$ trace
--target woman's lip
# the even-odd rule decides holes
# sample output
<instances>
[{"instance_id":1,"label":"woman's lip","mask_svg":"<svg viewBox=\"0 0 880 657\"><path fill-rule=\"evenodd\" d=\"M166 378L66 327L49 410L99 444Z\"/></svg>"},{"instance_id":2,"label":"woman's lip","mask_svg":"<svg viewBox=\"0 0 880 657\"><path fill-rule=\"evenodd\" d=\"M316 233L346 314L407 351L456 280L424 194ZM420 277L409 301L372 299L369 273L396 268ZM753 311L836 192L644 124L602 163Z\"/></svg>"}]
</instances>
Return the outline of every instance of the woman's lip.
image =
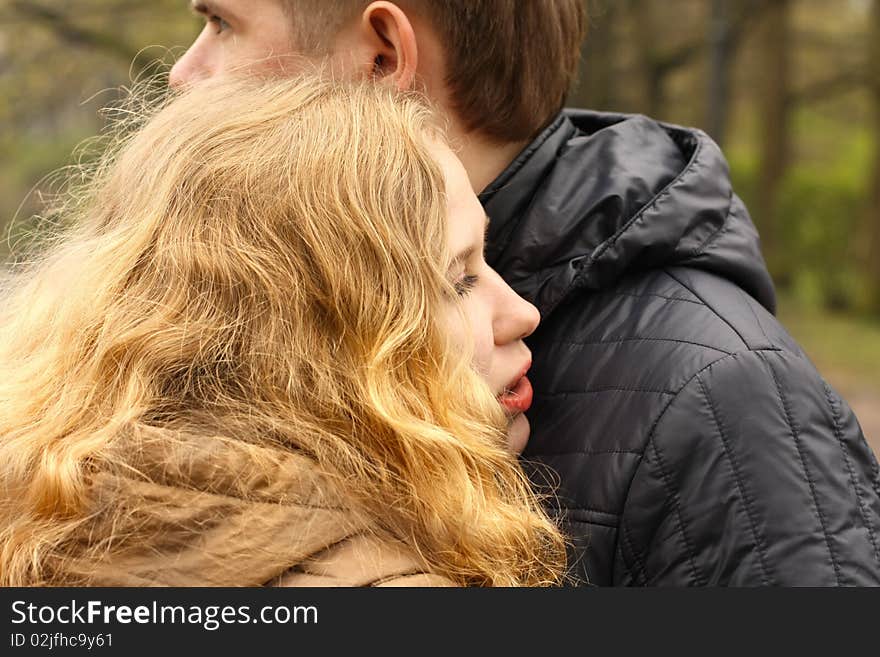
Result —
<instances>
[{"instance_id":1,"label":"woman's lip","mask_svg":"<svg viewBox=\"0 0 880 657\"><path fill-rule=\"evenodd\" d=\"M499 401L509 414L514 415L528 411L531 405L533 398L533 391L532 386L529 380L526 376L522 376L512 390L506 392L499 396Z\"/></svg>"},{"instance_id":2,"label":"woman's lip","mask_svg":"<svg viewBox=\"0 0 880 657\"><path fill-rule=\"evenodd\" d=\"M518 384L523 377L525 377L531 367L532 363L530 358L524 365L519 372L517 376L512 379L507 386L505 390L508 391L513 390Z\"/></svg>"}]
</instances>

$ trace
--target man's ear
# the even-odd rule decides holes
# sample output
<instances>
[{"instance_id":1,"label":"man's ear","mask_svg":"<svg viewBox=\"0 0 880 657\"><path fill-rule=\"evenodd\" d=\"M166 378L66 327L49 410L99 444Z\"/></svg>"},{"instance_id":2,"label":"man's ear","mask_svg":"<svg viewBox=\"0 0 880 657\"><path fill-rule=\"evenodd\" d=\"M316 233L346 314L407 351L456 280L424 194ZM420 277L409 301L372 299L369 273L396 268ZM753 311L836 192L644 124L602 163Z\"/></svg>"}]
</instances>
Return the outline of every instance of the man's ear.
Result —
<instances>
[{"instance_id":1,"label":"man's ear","mask_svg":"<svg viewBox=\"0 0 880 657\"><path fill-rule=\"evenodd\" d=\"M418 50L415 32L409 19L402 9L391 1L379 0L368 5L361 16L361 30L370 43L373 53L373 75L395 85L400 90L410 89L414 85L418 63Z\"/></svg>"}]
</instances>

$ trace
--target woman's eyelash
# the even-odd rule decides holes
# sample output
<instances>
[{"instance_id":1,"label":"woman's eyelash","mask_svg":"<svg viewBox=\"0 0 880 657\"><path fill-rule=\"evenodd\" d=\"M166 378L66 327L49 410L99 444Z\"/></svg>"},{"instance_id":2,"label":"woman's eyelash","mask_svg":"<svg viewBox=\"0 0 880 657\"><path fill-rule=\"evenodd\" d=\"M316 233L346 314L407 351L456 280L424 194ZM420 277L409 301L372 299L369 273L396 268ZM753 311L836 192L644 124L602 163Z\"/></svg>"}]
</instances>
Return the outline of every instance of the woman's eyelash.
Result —
<instances>
[{"instance_id":1,"label":"woman's eyelash","mask_svg":"<svg viewBox=\"0 0 880 657\"><path fill-rule=\"evenodd\" d=\"M479 278L475 275L465 275L463 278L456 282L454 286L457 294L460 296L466 296L475 286Z\"/></svg>"}]
</instances>

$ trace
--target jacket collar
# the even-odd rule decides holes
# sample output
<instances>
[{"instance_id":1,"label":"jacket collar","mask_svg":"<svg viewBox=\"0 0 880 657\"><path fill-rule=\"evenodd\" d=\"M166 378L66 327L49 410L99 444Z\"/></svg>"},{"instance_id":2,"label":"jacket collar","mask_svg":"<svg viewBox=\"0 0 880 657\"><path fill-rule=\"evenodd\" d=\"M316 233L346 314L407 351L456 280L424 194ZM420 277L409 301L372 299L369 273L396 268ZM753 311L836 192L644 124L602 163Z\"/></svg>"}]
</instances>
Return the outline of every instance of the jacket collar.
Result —
<instances>
[{"instance_id":1,"label":"jacket collar","mask_svg":"<svg viewBox=\"0 0 880 657\"><path fill-rule=\"evenodd\" d=\"M732 280L772 311L776 303L773 287L760 252L757 232L740 200L733 195L727 164L718 146L701 131L659 123L643 116L568 110L560 114L479 197L491 219L487 259L519 293L537 305L545 317L576 289L603 290L634 271L671 266L689 266L706 270Z\"/></svg>"}]
</instances>

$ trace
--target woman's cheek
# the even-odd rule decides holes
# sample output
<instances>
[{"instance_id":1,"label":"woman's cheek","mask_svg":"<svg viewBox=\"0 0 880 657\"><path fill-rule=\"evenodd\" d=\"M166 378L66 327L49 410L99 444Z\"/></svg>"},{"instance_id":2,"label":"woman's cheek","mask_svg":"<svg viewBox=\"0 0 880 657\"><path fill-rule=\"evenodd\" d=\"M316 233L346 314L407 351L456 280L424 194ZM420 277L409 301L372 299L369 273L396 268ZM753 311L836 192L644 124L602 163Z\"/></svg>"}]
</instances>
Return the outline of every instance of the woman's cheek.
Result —
<instances>
[{"instance_id":1,"label":"woman's cheek","mask_svg":"<svg viewBox=\"0 0 880 657\"><path fill-rule=\"evenodd\" d=\"M463 349L468 348L473 349L473 366L487 381L491 382L491 371L494 348L494 338L491 319L485 311L485 304L480 303L477 294L473 294L464 299L460 307L450 306L446 315L446 325L453 342Z\"/></svg>"},{"instance_id":2,"label":"woman's cheek","mask_svg":"<svg viewBox=\"0 0 880 657\"><path fill-rule=\"evenodd\" d=\"M488 382L492 382L492 371L494 348L494 336L492 330L491 319L481 314L471 317L470 325L474 347L474 366Z\"/></svg>"}]
</instances>

